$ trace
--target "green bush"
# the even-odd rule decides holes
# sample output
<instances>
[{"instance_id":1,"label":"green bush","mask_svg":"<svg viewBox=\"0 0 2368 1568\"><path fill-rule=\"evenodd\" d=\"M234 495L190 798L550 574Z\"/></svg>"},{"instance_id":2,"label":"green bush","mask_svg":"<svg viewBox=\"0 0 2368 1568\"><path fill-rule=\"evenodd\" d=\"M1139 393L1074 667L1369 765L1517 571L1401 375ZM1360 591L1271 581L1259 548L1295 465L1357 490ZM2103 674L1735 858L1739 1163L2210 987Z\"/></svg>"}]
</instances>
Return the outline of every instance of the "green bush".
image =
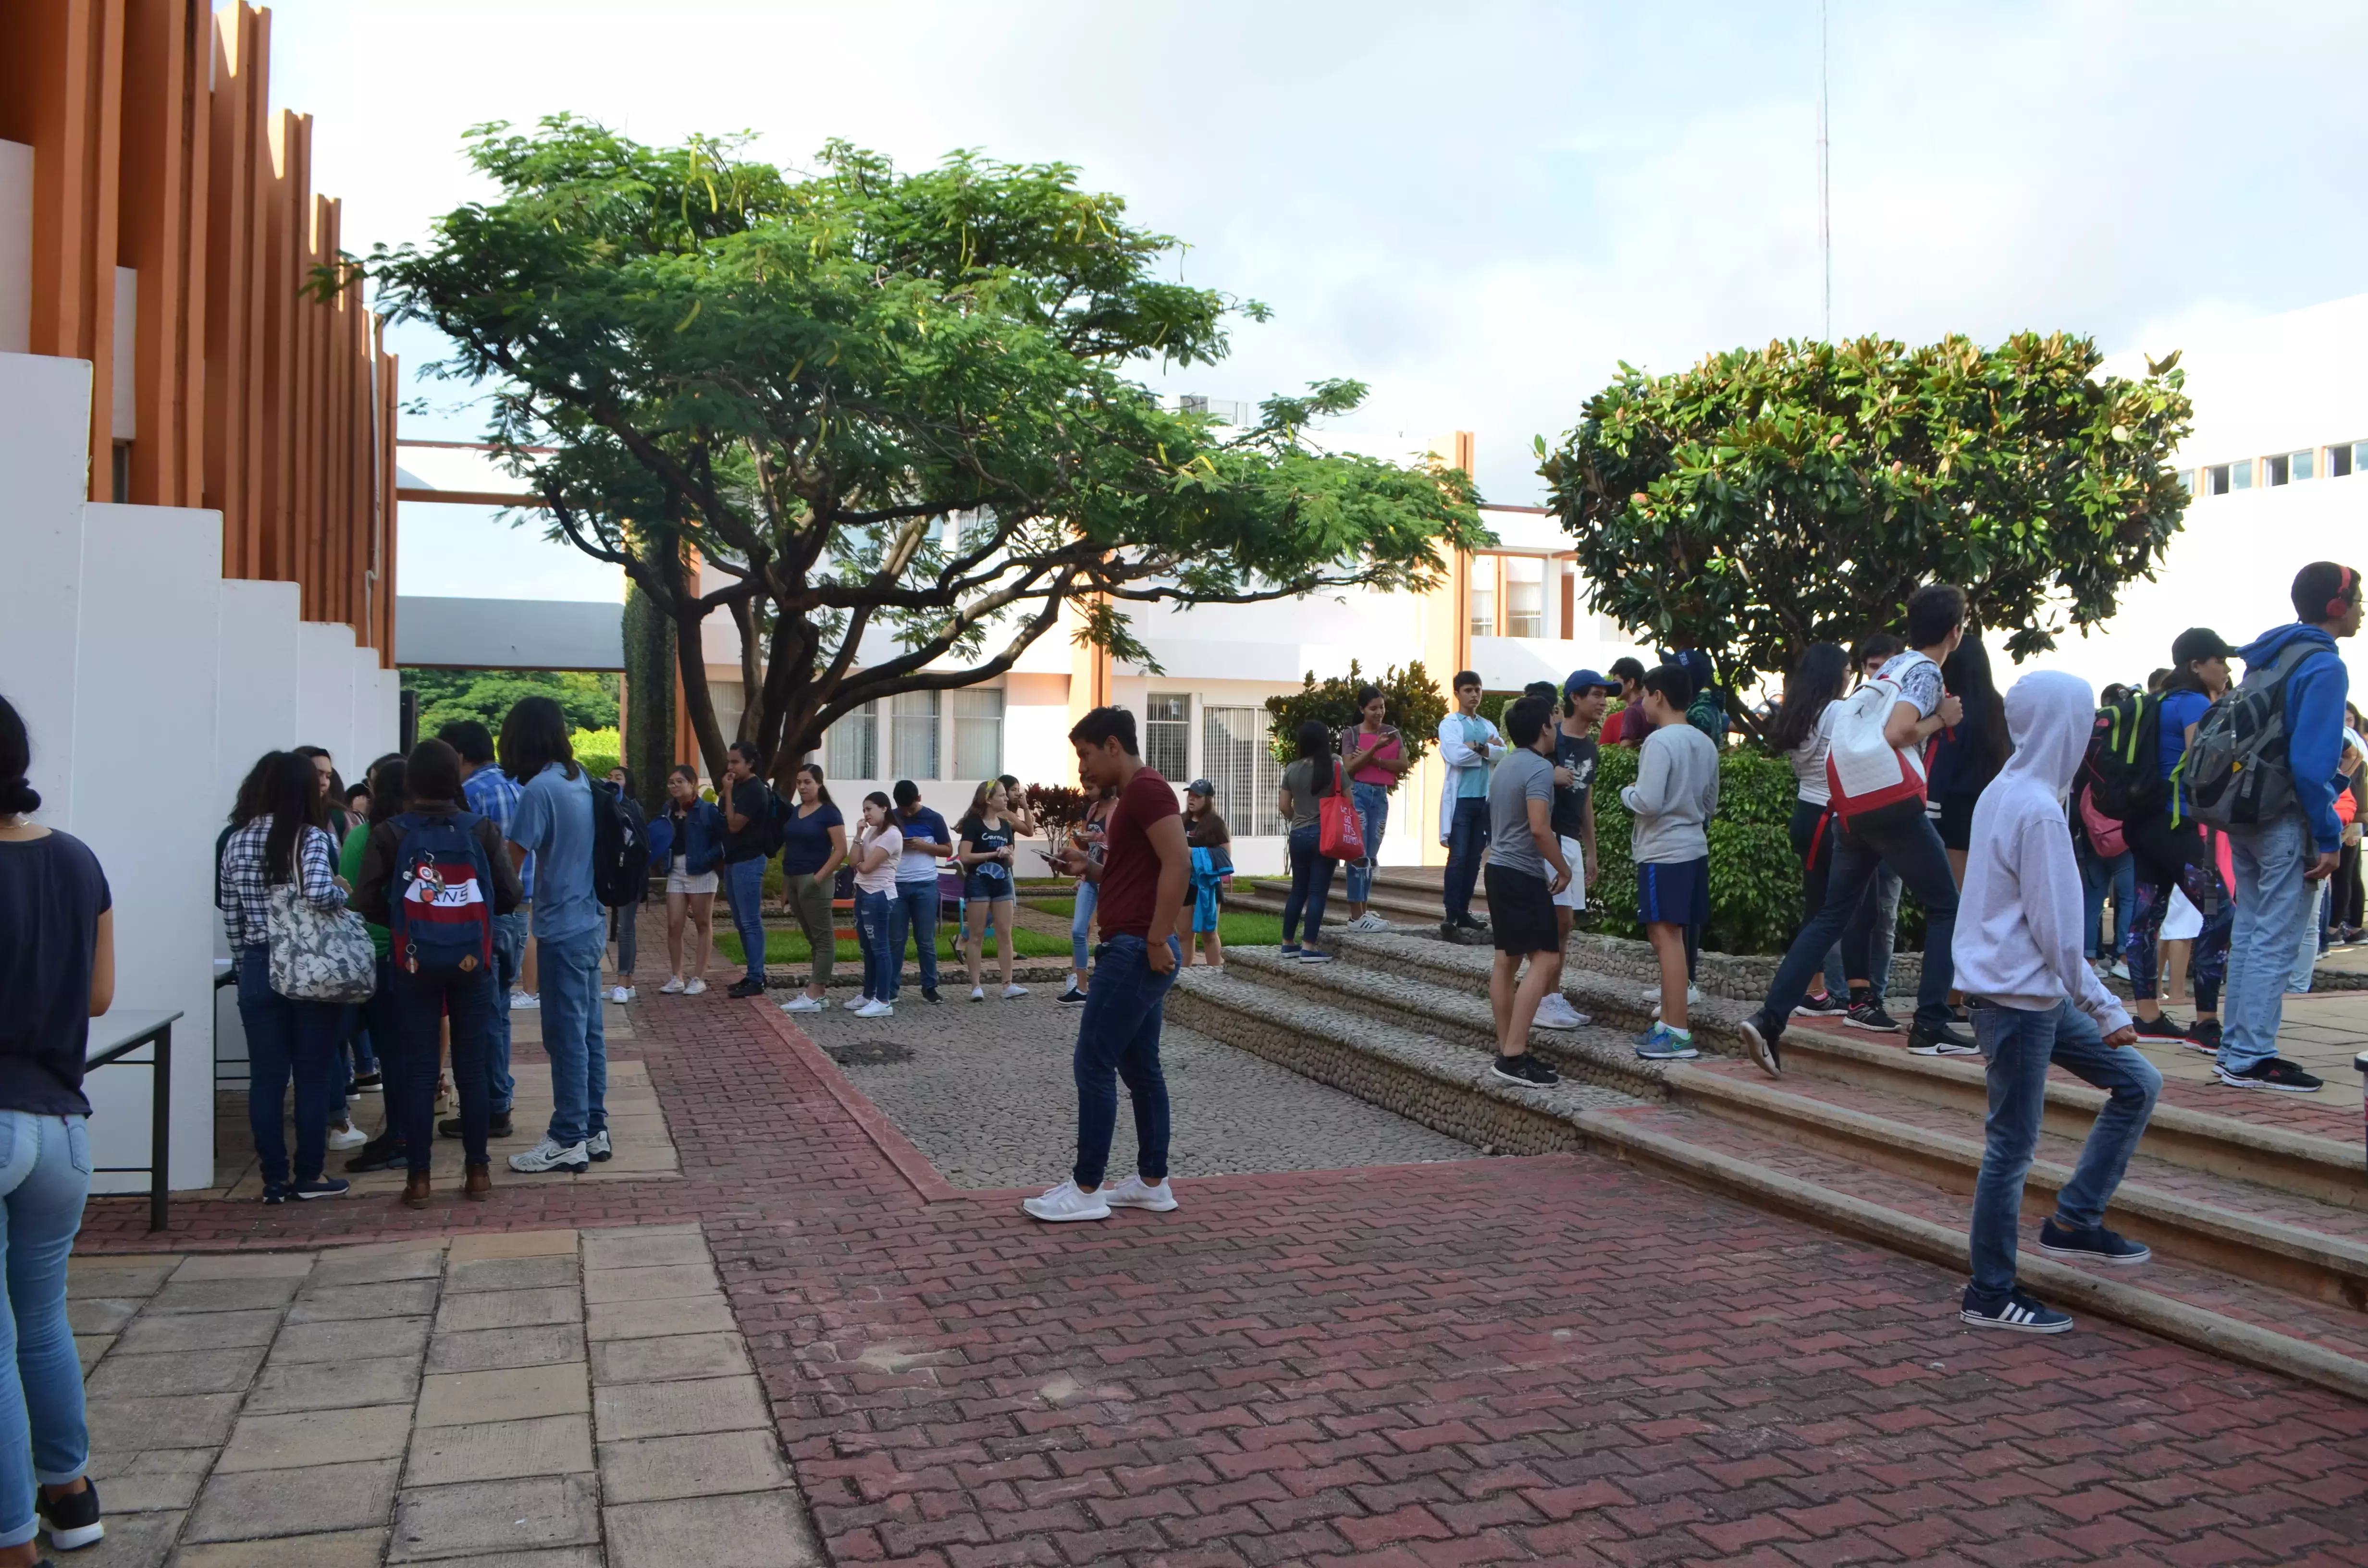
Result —
<instances>
[{"instance_id":1,"label":"green bush","mask_svg":"<svg viewBox=\"0 0 2368 1568\"><path fill-rule=\"evenodd\" d=\"M1788 764L1744 746L1722 753L1719 809L1710 824L1711 915L1702 941L1705 949L1734 953L1782 952L1801 923L1803 871L1789 845L1789 821L1797 789ZM1600 868L1598 884L1589 890L1589 905L1605 933L1641 937L1642 928L1635 920L1636 875L1629 852L1633 820L1620 800L1620 790L1634 781L1639 755L1634 747L1604 747L1595 783Z\"/></svg>"},{"instance_id":2,"label":"green bush","mask_svg":"<svg viewBox=\"0 0 2368 1568\"><path fill-rule=\"evenodd\" d=\"M1270 715L1269 742L1278 761L1285 764L1296 757L1296 733L1300 724L1313 718L1338 733L1361 722L1355 693L1359 686L1371 683L1384 694L1386 721L1400 729L1407 764L1418 762L1426 756L1449 709L1448 699L1417 660L1402 669L1393 665L1379 676L1365 676L1353 657L1345 675L1318 682L1313 671L1306 672L1301 692L1268 698L1265 705Z\"/></svg>"}]
</instances>

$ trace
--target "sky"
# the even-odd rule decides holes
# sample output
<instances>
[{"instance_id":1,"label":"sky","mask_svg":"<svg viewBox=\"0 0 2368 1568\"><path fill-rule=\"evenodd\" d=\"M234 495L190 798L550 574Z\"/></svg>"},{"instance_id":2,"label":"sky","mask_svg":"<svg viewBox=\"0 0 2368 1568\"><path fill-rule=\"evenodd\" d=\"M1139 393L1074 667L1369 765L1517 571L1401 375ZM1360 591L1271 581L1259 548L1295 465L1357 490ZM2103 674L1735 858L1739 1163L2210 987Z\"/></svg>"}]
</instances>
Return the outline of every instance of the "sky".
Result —
<instances>
[{"instance_id":1,"label":"sky","mask_svg":"<svg viewBox=\"0 0 2368 1568\"><path fill-rule=\"evenodd\" d=\"M1500 504L1542 500L1531 440L1566 431L1622 361L1668 371L1716 350L1825 331L1818 217L1819 6L1812 0L1726 5L1063 4L608 4L596 0L282 0L274 6L272 102L314 115L314 188L342 199L347 248L424 239L435 216L487 194L459 153L468 126L573 110L659 144L696 132L755 131L757 155L798 167L835 136L924 167L958 146L1014 161L1074 163L1087 186L1124 195L1137 221L1189 241L1182 278L1273 307L1271 323L1237 324L1231 359L1158 385L1247 401L1336 375L1372 386L1354 427L1420 446L1449 428L1474 430L1480 489ZM2368 51L2368 6L2262 3L1907 6L1833 0L1827 26L1833 334L1996 340L2021 328L2085 333L2108 352L2368 290L2368 204L2357 199L2368 110L2356 63ZM501 585L479 590L422 546L449 534L484 543L484 514L406 511L405 590L615 597L615 576L520 534L504 549ZM465 388L427 383L435 412L404 419L404 436L471 440L484 426ZM410 368L438 356L435 335L414 327L390 337Z\"/></svg>"}]
</instances>

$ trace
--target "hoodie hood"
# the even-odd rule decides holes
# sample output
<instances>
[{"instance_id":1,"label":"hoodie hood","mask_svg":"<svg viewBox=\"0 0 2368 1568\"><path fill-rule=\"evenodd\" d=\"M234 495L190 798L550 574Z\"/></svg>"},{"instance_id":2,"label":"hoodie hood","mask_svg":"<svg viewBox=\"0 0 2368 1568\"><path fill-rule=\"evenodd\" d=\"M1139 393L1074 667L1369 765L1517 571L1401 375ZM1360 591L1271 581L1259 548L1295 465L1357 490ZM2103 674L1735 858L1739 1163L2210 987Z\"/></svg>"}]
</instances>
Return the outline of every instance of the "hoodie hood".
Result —
<instances>
[{"instance_id":1,"label":"hoodie hood","mask_svg":"<svg viewBox=\"0 0 2368 1568\"><path fill-rule=\"evenodd\" d=\"M2334 637L2321 627L2296 622L2272 629L2237 651L2237 656L2247 665L2247 674L2271 662L2288 646L2297 642L2308 642L2331 653L2340 653Z\"/></svg>"},{"instance_id":2,"label":"hoodie hood","mask_svg":"<svg viewBox=\"0 0 2368 1568\"><path fill-rule=\"evenodd\" d=\"M2003 699L2006 722L2014 749L2000 773L2000 781L2023 777L2044 784L2048 792L2060 800L2067 794L2090 739L2095 715L2093 690L2088 682L2066 673L2044 671L2028 674L2017 681Z\"/></svg>"}]
</instances>

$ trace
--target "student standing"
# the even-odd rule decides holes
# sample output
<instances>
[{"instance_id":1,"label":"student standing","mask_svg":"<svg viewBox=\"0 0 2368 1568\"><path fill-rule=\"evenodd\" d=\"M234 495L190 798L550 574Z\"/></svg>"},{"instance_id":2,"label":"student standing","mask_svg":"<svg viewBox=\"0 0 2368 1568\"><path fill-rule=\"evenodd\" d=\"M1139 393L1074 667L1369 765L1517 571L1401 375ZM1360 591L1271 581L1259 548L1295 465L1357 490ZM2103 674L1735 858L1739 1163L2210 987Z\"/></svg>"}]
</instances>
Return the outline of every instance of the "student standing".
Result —
<instances>
[{"instance_id":1,"label":"student standing","mask_svg":"<svg viewBox=\"0 0 2368 1568\"><path fill-rule=\"evenodd\" d=\"M535 885L535 859L530 854L518 869L522 892L516 910L495 916L495 968L497 996L503 1003L487 1062L491 1097L490 1136L502 1140L513 1135L511 1117L515 1084L510 1071L512 1032L507 1012L512 992L522 984L529 942L529 921ZM438 733L460 756L466 809L491 822L507 842L520 788L496 763L493 738L484 723L472 720L445 724ZM441 1135L460 1139L464 1129L457 1116L438 1124Z\"/></svg>"},{"instance_id":2,"label":"student standing","mask_svg":"<svg viewBox=\"0 0 2368 1568\"><path fill-rule=\"evenodd\" d=\"M1069 733L1082 779L1089 789L1116 788L1119 801L1109 820L1104 858L1098 865L1074 847L1063 854L1069 873L1098 882L1101 950L1094 985L1081 1016L1073 1064L1078 1096L1077 1156L1069 1179L1022 1204L1028 1214L1046 1221L1105 1220L1114 1206L1168 1212L1178 1206L1167 1178L1171 1111L1158 1052L1165 995L1174 980L1181 952L1172 930L1190 873L1190 853L1173 787L1139 756L1134 716L1122 709L1105 707L1090 710ZM1116 1083L1121 1079L1130 1090L1139 1150L1136 1172L1107 1191L1102 1187L1116 1120Z\"/></svg>"},{"instance_id":3,"label":"student standing","mask_svg":"<svg viewBox=\"0 0 2368 1568\"><path fill-rule=\"evenodd\" d=\"M1368 912L1368 902L1387 824L1390 794L1411 766L1399 730L1386 722L1387 699L1378 687L1368 684L1358 688L1360 722L1342 736L1340 750L1354 804L1360 819L1366 853L1362 858L1347 864L1348 929L1367 932L1388 930L1387 923Z\"/></svg>"},{"instance_id":4,"label":"student standing","mask_svg":"<svg viewBox=\"0 0 2368 1568\"><path fill-rule=\"evenodd\" d=\"M1610 665L1610 674L1619 684L1618 694L1623 705L1606 728L1605 744L1641 746L1652 729L1641 707L1645 665L1634 656L1623 656Z\"/></svg>"},{"instance_id":5,"label":"student standing","mask_svg":"<svg viewBox=\"0 0 2368 1568\"><path fill-rule=\"evenodd\" d=\"M2010 750L1999 697L1986 650L1978 638L1968 636L1941 667L1944 688L1958 699L1964 710L1960 722L1943 728L1933 739L1927 765L1927 813L1939 832L1955 880L1962 885L1970 836L1970 822L1975 802L2001 768Z\"/></svg>"},{"instance_id":6,"label":"student standing","mask_svg":"<svg viewBox=\"0 0 2368 1568\"><path fill-rule=\"evenodd\" d=\"M2336 643L2359 632L2362 617L2360 574L2330 561L2303 567L2290 589L2297 621L2265 633L2237 653L2247 665L2247 685L2271 678L2272 668L2284 660L2283 708L2293 803L2270 820L2229 833L2236 885L2224 1036L2214 1066L2220 1081L2232 1086L2303 1093L2317 1092L2323 1081L2276 1054L2284 989L2313 909L2317 884L2331 877L2340 860L2341 827L2333 804L2349 676Z\"/></svg>"},{"instance_id":7,"label":"student standing","mask_svg":"<svg viewBox=\"0 0 2368 1568\"><path fill-rule=\"evenodd\" d=\"M726 779L718 801L724 822L723 881L734 925L744 948L746 976L727 989L727 996L741 998L762 995L766 988L766 943L762 915L762 883L767 864L773 801L770 788L757 776L757 756L752 744L734 741L727 750Z\"/></svg>"},{"instance_id":8,"label":"student standing","mask_svg":"<svg viewBox=\"0 0 2368 1568\"><path fill-rule=\"evenodd\" d=\"M1012 872L1019 830L1008 812L1008 795L999 779L988 779L977 786L970 810L954 830L956 855L965 879L962 920L965 961L973 1002L985 1000L982 975L984 933L989 923L998 930L1004 1000L1027 994L1015 979L1016 884Z\"/></svg>"},{"instance_id":9,"label":"student standing","mask_svg":"<svg viewBox=\"0 0 2368 1568\"><path fill-rule=\"evenodd\" d=\"M1329 732L1320 721L1305 720L1295 733L1296 757L1282 772L1277 811L1290 822L1287 846L1292 880L1282 915L1281 957L1313 963L1330 962L1333 956L1316 946L1333 875L1340 862L1321 854L1318 817L1322 799L1337 792L1341 776L1331 748Z\"/></svg>"},{"instance_id":10,"label":"student standing","mask_svg":"<svg viewBox=\"0 0 2368 1568\"><path fill-rule=\"evenodd\" d=\"M637 993L632 982L637 963L637 926L639 911L647 901L647 879L645 875L632 888L629 903L608 910L609 938L615 949L615 973L618 983L609 994L609 1001L621 1005L635 1001ZM635 841L648 847L648 826L629 769L621 766L611 769L608 780L617 788L620 806Z\"/></svg>"},{"instance_id":11,"label":"student standing","mask_svg":"<svg viewBox=\"0 0 2368 1568\"><path fill-rule=\"evenodd\" d=\"M273 886L293 884L305 903L324 914L346 907L349 887L336 872L337 848L325 826L325 801L312 759L292 751L279 755L265 787L263 812L230 835L220 862L217 895L236 963L238 1003L250 1056L250 1122L263 1178L262 1201L268 1205L345 1194L347 1183L323 1176L327 1122L333 1111L330 1073L345 1008L343 1005L284 996L271 987L268 905ZM291 1074L294 1085L296 1142L292 1180L281 1121Z\"/></svg>"},{"instance_id":12,"label":"student standing","mask_svg":"<svg viewBox=\"0 0 2368 1568\"><path fill-rule=\"evenodd\" d=\"M1560 717L1554 728L1554 799L1550 822L1571 875L1567 884L1553 895L1560 950L1565 949L1576 917L1586 910L1588 892L1599 878L1592 784L1600 756L1596 733L1613 684L1592 670L1578 670L1564 682ZM1573 1030L1592 1021L1574 1007L1556 985L1543 995L1535 1019L1539 1027Z\"/></svg>"},{"instance_id":13,"label":"student standing","mask_svg":"<svg viewBox=\"0 0 2368 1568\"><path fill-rule=\"evenodd\" d=\"M1803 864L1803 925L1813 919L1825 902L1837 826L1831 817L1826 765L1834 702L1849 688L1849 655L1838 643L1812 643L1788 676L1768 739L1770 747L1784 756L1796 779L1796 797L1788 829L1791 846ZM1806 998L1800 1010L1818 1017L1847 1014L1850 996L1867 983L1848 974L1843 945L1838 944L1825 957L1825 991ZM1861 975L1869 966L1863 949L1855 956Z\"/></svg>"},{"instance_id":14,"label":"student standing","mask_svg":"<svg viewBox=\"0 0 2368 1568\"><path fill-rule=\"evenodd\" d=\"M836 875L848 850L844 818L830 798L819 764L803 763L795 776L798 800L783 824L784 904L795 915L811 949L811 979L805 989L780 1006L787 1013L823 1011L836 958L836 930L833 896Z\"/></svg>"},{"instance_id":15,"label":"student standing","mask_svg":"<svg viewBox=\"0 0 2368 1568\"><path fill-rule=\"evenodd\" d=\"M1490 814L1487 803L1490 768L1507 748L1495 725L1478 713L1482 694L1481 677L1467 669L1455 675L1452 688L1457 708L1441 721L1436 736L1448 777L1442 793L1439 840L1450 855L1445 873L1442 935L1453 941L1462 932L1486 929L1486 923L1470 915L1469 904L1488 844Z\"/></svg>"},{"instance_id":16,"label":"student standing","mask_svg":"<svg viewBox=\"0 0 2368 1568\"><path fill-rule=\"evenodd\" d=\"M1974 1043L1952 1028L1947 998L1952 981L1949 951L1957 900L1955 881L1937 830L1917 801L1903 801L1846 824L1835 848L1826 906L1794 938L1760 1008L1740 1026L1754 1057L1770 1074L1781 1074L1780 1035L1835 940L1851 925L1880 869L1887 864L1898 873L1927 913L1927 937L1916 1021L1908 1038L1911 1052L1925 1055L1972 1055ZM1910 651L1885 662L1880 677L1896 692L1883 725L1883 739L1919 778L1913 759L1937 730L1962 718L1962 705L1943 688L1939 665L1962 640L1966 605L1963 590L1941 584L1918 589L1907 604Z\"/></svg>"},{"instance_id":17,"label":"student standing","mask_svg":"<svg viewBox=\"0 0 2368 1568\"><path fill-rule=\"evenodd\" d=\"M1973 1027L1987 1069L1988 1114L1971 1222L1972 1278L1963 1297L1961 1318L1974 1326L2045 1335L2067 1330L2072 1321L2015 1288L2017 1237L2025 1180L2040 1134L2050 1066L2061 1066L2110 1096L2038 1240L2048 1256L2123 1266L2146 1263L2151 1251L2104 1228L2102 1219L2160 1093L2161 1074L2131 1046L2137 1037L2126 1014L2083 960L2078 926L2082 900L2063 802L2089 738L2093 710L2088 683L2063 673L2040 671L2018 680L2002 705L2013 755L1973 811L1963 904L1952 932L1954 973L1972 1002Z\"/></svg>"},{"instance_id":18,"label":"student standing","mask_svg":"<svg viewBox=\"0 0 2368 1568\"><path fill-rule=\"evenodd\" d=\"M1525 1087L1546 1087L1560 1082L1557 1073L1528 1053L1527 1041L1543 997L1557 993L1565 954L1554 899L1575 877L1552 823L1554 792L1554 730L1551 702L1527 695L1507 709L1505 733L1512 746L1494 770L1489 788L1490 852L1485 873L1495 949L1489 990L1497 1043L1494 1076Z\"/></svg>"},{"instance_id":19,"label":"student standing","mask_svg":"<svg viewBox=\"0 0 2368 1568\"><path fill-rule=\"evenodd\" d=\"M937 930L940 910L939 863L953 853L952 835L942 815L924 805L916 783L906 779L895 781L894 791L897 821L904 846L897 871L891 935L900 973L905 936L908 931L916 949L922 997L929 1003L939 1003Z\"/></svg>"},{"instance_id":20,"label":"student standing","mask_svg":"<svg viewBox=\"0 0 2368 1568\"><path fill-rule=\"evenodd\" d=\"M92 1544L105 1536L97 1493L84 1475L90 1449L82 1371L67 1312L67 1264L83 1217L92 1164L83 1084L90 1020L110 1008L115 984L110 890L96 857L82 841L28 820L41 800L28 781L31 743L17 710L0 698L0 1126L8 1133L0 1164L0 1204L5 1204L6 1312L0 1314L0 1547L33 1562L36 1534L44 1526L61 1551Z\"/></svg>"},{"instance_id":21,"label":"student standing","mask_svg":"<svg viewBox=\"0 0 2368 1568\"><path fill-rule=\"evenodd\" d=\"M354 905L362 915L376 955L376 982L371 997L359 1007L365 1027L382 1054L381 1084L387 1113L381 1133L360 1147L344 1166L348 1175L384 1170L406 1163L406 1143L400 1109L404 1065L404 1024L396 1010L389 931L382 908L376 913L362 896L367 844L373 829L405 811L407 760L397 754L371 765L369 820L347 835L341 855L339 873L356 891ZM438 1070L432 1057L428 1068L432 1080Z\"/></svg>"},{"instance_id":22,"label":"student standing","mask_svg":"<svg viewBox=\"0 0 2368 1568\"><path fill-rule=\"evenodd\" d=\"M1057 999L1062 1006L1083 1006L1087 994L1091 937L1099 886L1090 879L1080 877L1076 882L1072 915L1073 964L1070 987ZM1117 802L1114 791L1095 791L1083 822L1071 832L1072 845L1099 865L1104 846L1106 820ZM1049 857L1056 866L1064 861L1057 846Z\"/></svg>"},{"instance_id":23,"label":"student standing","mask_svg":"<svg viewBox=\"0 0 2368 1568\"><path fill-rule=\"evenodd\" d=\"M704 976L712 940L712 903L720 885L725 828L721 811L700 795L696 767L678 763L666 779L668 801L661 819L666 825L667 926L669 980L659 988L663 994L702 994L708 988ZM689 962L684 960L688 937Z\"/></svg>"},{"instance_id":24,"label":"student standing","mask_svg":"<svg viewBox=\"0 0 2368 1568\"><path fill-rule=\"evenodd\" d=\"M889 795L875 790L865 796L861 810L862 822L851 857L854 866L856 922L864 962L864 983L860 996L844 1005L860 1017L891 1017L900 985L903 951L896 909L898 865L905 842Z\"/></svg>"},{"instance_id":25,"label":"student standing","mask_svg":"<svg viewBox=\"0 0 2368 1568\"><path fill-rule=\"evenodd\" d=\"M2161 806L2121 828L2135 868L2133 915L2123 953L2135 1000L2135 1027L2140 1040L2176 1040L2216 1056L2223 1033L2217 1006L2235 912L2219 882L2214 846L2192 817L2179 807L2176 775L2198 723L2231 683L2226 661L2236 651L2209 628L2192 628L2173 641L2174 664L2159 692L2157 755L2149 759L2165 786ZM2199 912L2213 909L2195 938L2189 967L2197 1015L2191 1028L2165 1016L2157 994L2162 926L2176 891Z\"/></svg>"},{"instance_id":26,"label":"student standing","mask_svg":"<svg viewBox=\"0 0 2368 1568\"><path fill-rule=\"evenodd\" d=\"M1634 1041L1638 1056L1649 1060L1689 1060L1700 1055L1692 1042L1688 1009L1692 958L1709 912L1707 823L1717 808L1719 783L1718 748L1687 717L1692 681L1684 668L1665 664L1646 674L1641 707L1654 726L1640 753L1636 781L1622 790L1622 800L1632 814L1632 853L1638 881L1638 916L1657 960L1660 975L1660 1012L1654 1025Z\"/></svg>"},{"instance_id":27,"label":"student standing","mask_svg":"<svg viewBox=\"0 0 2368 1568\"><path fill-rule=\"evenodd\" d=\"M581 1173L591 1160L607 1160L612 1153L605 1102L607 1065L599 980L606 923L593 887L593 829L591 780L574 758L564 717L555 699L532 696L515 705L505 721L499 747L503 767L522 788L507 839L515 867L529 853L537 857L539 873L536 934L544 971L543 1046L551 1064L554 1108L544 1136L533 1149L510 1157L512 1169L528 1174L560 1169Z\"/></svg>"},{"instance_id":28,"label":"student standing","mask_svg":"<svg viewBox=\"0 0 2368 1568\"><path fill-rule=\"evenodd\" d=\"M1220 929L1224 897L1234 873L1229 830L1213 805L1213 783L1197 778L1188 788L1185 805L1187 843L1192 860L1191 878L1186 902L1192 911L1185 957L1188 963L1197 961L1215 969L1224 968L1224 959ZM1205 948L1204 955L1196 960L1195 948Z\"/></svg>"}]
</instances>

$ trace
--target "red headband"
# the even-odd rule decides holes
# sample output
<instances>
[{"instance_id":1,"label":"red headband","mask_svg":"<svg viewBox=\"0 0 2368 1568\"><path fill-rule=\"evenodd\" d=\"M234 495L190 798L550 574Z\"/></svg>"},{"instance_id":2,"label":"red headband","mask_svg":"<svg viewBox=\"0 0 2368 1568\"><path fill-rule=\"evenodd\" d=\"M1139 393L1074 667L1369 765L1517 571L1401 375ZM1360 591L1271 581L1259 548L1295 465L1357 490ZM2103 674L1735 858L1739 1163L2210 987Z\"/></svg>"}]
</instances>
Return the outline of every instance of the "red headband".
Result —
<instances>
[{"instance_id":1,"label":"red headband","mask_svg":"<svg viewBox=\"0 0 2368 1568\"><path fill-rule=\"evenodd\" d=\"M2353 591L2358 580L2358 573L2349 566L2340 565L2339 594L2328 601L2326 613L2328 619L2333 620L2341 615L2353 597Z\"/></svg>"}]
</instances>

